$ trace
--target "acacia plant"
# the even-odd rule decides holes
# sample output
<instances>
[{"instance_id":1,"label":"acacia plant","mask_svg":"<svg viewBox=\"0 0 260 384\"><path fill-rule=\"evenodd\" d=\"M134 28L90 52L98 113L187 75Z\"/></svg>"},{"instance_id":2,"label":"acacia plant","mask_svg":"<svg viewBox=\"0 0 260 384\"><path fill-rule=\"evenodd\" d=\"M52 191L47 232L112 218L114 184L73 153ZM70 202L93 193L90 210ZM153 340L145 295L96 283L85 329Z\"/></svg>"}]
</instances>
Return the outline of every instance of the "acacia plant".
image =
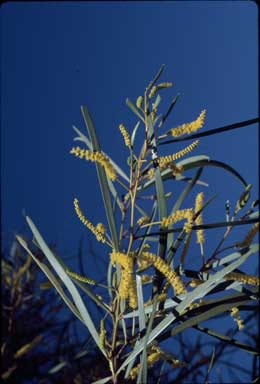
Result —
<instances>
[{"instance_id":1,"label":"acacia plant","mask_svg":"<svg viewBox=\"0 0 260 384\"><path fill-rule=\"evenodd\" d=\"M149 369L154 365L158 366L167 365L175 372L180 372L190 362L180 360L174 348L174 343L166 344L167 340L175 340L188 329L195 329L249 353L257 354L255 348L234 338L202 326L201 322L218 317L229 316L238 330L243 330L243 311L255 311L258 294L259 277L244 273L241 268L250 256L258 252L258 243L252 243L259 227L257 206L258 200L253 201L247 211L240 214L250 199L251 185L231 166L204 155L187 156L199 146L199 138L255 123L258 119L251 120L212 130L196 133L203 127L207 110L202 110L195 121L165 130L165 124L174 108L179 96L174 97L166 113L159 114L161 94L173 85L169 82L159 82L164 65L133 104L128 98L126 103L138 120L130 134L123 123L119 126L128 155L128 172L117 164L102 150L88 108L80 107L88 132L88 136L74 127L77 134L76 139L83 145L73 147L69 153L85 161L95 162L107 223L92 223L81 209L80 201L75 196L74 203L75 212L79 219L107 249L107 285L102 285L103 292L102 296L95 294L95 286L99 285L91 276L90 270L88 278L70 270L62 259L52 253L31 219L26 218L34 236L34 241L45 255L50 264L38 260L22 237L18 236L18 240L45 273L70 309L87 328L108 364L111 375L94 382L102 384L107 382L120 383L130 379L140 384L149 382ZM226 221L216 223L213 218L205 225L202 215L209 204L213 204L216 196L208 195L206 200L203 190L208 185L200 179L204 168L209 166L220 167L238 180L242 187L235 200L226 203ZM207 231L222 227L226 230L216 249L204 251ZM98 326L93 319L76 286L80 287L103 312ZM223 247L225 241L238 225L251 225L242 238L237 238L231 245ZM190 252L196 252L201 264L200 268L195 270L189 266ZM187 140L193 140L190 144L172 154L173 145ZM162 146L170 143L171 153L162 155ZM177 184L185 186L177 197L174 189ZM187 202L191 192L196 191L197 195L193 202ZM142 143L138 149L137 130L142 137ZM63 288L63 284L71 294L71 299ZM186 175L189 170L194 173L191 178ZM234 206L233 213L228 205Z\"/></svg>"}]
</instances>

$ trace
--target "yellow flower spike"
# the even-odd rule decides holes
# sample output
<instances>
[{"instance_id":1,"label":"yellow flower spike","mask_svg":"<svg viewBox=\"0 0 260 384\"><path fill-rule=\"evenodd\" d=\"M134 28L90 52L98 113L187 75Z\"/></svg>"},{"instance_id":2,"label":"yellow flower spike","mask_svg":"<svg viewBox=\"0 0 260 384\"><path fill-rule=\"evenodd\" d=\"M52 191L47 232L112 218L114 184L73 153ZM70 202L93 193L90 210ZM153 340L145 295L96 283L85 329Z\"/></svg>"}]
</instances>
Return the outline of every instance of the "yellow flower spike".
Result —
<instances>
[{"instance_id":1,"label":"yellow flower spike","mask_svg":"<svg viewBox=\"0 0 260 384\"><path fill-rule=\"evenodd\" d=\"M252 242L253 239L258 232L259 228L259 222L258 222L254 224L247 234L243 241L236 244L236 246L240 247L244 247L249 246Z\"/></svg>"},{"instance_id":2,"label":"yellow flower spike","mask_svg":"<svg viewBox=\"0 0 260 384\"><path fill-rule=\"evenodd\" d=\"M102 348L105 348L106 336L106 331L104 321L104 320L103 318L100 322L100 334L99 338L100 340L100 344Z\"/></svg>"},{"instance_id":3,"label":"yellow flower spike","mask_svg":"<svg viewBox=\"0 0 260 384\"><path fill-rule=\"evenodd\" d=\"M79 274L70 270L71 269L66 268L65 271L69 276L79 281L92 285L96 285L97 283L96 281L92 279Z\"/></svg>"},{"instance_id":4,"label":"yellow flower spike","mask_svg":"<svg viewBox=\"0 0 260 384\"><path fill-rule=\"evenodd\" d=\"M203 109L198 118L194 121L189 123L183 124L174 128L172 128L169 132L172 136L177 137L185 134L189 134L195 132L203 126L205 121L206 113L206 109Z\"/></svg>"},{"instance_id":5,"label":"yellow flower spike","mask_svg":"<svg viewBox=\"0 0 260 384\"><path fill-rule=\"evenodd\" d=\"M242 283L251 285L258 286L260 285L260 280L258 276L249 275L237 272L230 272L232 273L228 273L225 277L225 280L233 280L242 282Z\"/></svg>"},{"instance_id":6,"label":"yellow flower spike","mask_svg":"<svg viewBox=\"0 0 260 384\"><path fill-rule=\"evenodd\" d=\"M138 109L139 107L139 110L142 106L143 101L143 97L141 96L139 96L136 101L136 105Z\"/></svg>"},{"instance_id":7,"label":"yellow flower spike","mask_svg":"<svg viewBox=\"0 0 260 384\"><path fill-rule=\"evenodd\" d=\"M138 304L137 292L136 283L133 277L133 275L130 283L129 286L129 306L133 309L137 308Z\"/></svg>"},{"instance_id":8,"label":"yellow flower spike","mask_svg":"<svg viewBox=\"0 0 260 384\"><path fill-rule=\"evenodd\" d=\"M119 127L119 129L124 139L125 144L129 149L131 146L131 142L129 134L126 129L124 125L122 124L120 124Z\"/></svg>"},{"instance_id":9,"label":"yellow flower spike","mask_svg":"<svg viewBox=\"0 0 260 384\"><path fill-rule=\"evenodd\" d=\"M145 224L149 223L149 217L147 216L143 216L141 217L137 220L137 224L140 226L144 225Z\"/></svg>"},{"instance_id":10,"label":"yellow flower spike","mask_svg":"<svg viewBox=\"0 0 260 384\"><path fill-rule=\"evenodd\" d=\"M148 261L149 262L151 262L153 266L163 274L172 286L176 295L178 295L186 292L186 289L184 284L181 279L177 274L176 272L171 269L171 268L164 260L157 256L151 253L147 252L142 252L142 253L141 257Z\"/></svg>"},{"instance_id":11,"label":"yellow flower spike","mask_svg":"<svg viewBox=\"0 0 260 384\"><path fill-rule=\"evenodd\" d=\"M142 274L141 279L142 284L149 282L152 280L152 276L148 275L143 275Z\"/></svg>"},{"instance_id":12,"label":"yellow flower spike","mask_svg":"<svg viewBox=\"0 0 260 384\"><path fill-rule=\"evenodd\" d=\"M193 142L188 146L174 154L166 156L161 157L158 159L159 163L159 166L163 169L167 168L172 162L182 157L193 150L199 143L199 140L197 140Z\"/></svg>"},{"instance_id":13,"label":"yellow flower spike","mask_svg":"<svg viewBox=\"0 0 260 384\"><path fill-rule=\"evenodd\" d=\"M98 163L103 167L104 167L106 173L109 178L113 181L115 180L117 176L116 171L111 163L109 159L105 154L100 151L93 152L88 150L81 149L80 147L73 147L70 152L70 153L75 155L76 156L81 158L81 159L85 158L85 160Z\"/></svg>"},{"instance_id":14,"label":"yellow flower spike","mask_svg":"<svg viewBox=\"0 0 260 384\"><path fill-rule=\"evenodd\" d=\"M231 315L234 319L238 326L239 330L242 330L244 328L244 324L242 319L240 317L239 309L237 307L233 307L230 312L231 312Z\"/></svg>"},{"instance_id":15,"label":"yellow flower spike","mask_svg":"<svg viewBox=\"0 0 260 384\"><path fill-rule=\"evenodd\" d=\"M147 363L148 367L150 367L154 365L161 357L162 356L162 352L160 351L150 353L147 357ZM129 375L132 380L135 379L140 369L140 365L139 363L136 367L132 368L129 374Z\"/></svg>"},{"instance_id":16,"label":"yellow flower spike","mask_svg":"<svg viewBox=\"0 0 260 384\"><path fill-rule=\"evenodd\" d=\"M104 224L100 223L98 223L96 227L97 231L98 231L102 234L105 234L106 230L106 226L105 228Z\"/></svg>"},{"instance_id":17,"label":"yellow flower spike","mask_svg":"<svg viewBox=\"0 0 260 384\"><path fill-rule=\"evenodd\" d=\"M106 240L102 233L86 218L81 210L79 206L79 202L77 198L75 198L74 201L74 208L77 215L81 222L96 236L97 240L102 242L105 243L106 241Z\"/></svg>"},{"instance_id":18,"label":"yellow flower spike","mask_svg":"<svg viewBox=\"0 0 260 384\"><path fill-rule=\"evenodd\" d=\"M158 299L157 300L158 302L162 302L166 300L167 298L167 293L162 293L158 295ZM153 304L153 300L151 299L149 300L145 303L144 302L144 307L147 307Z\"/></svg>"},{"instance_id":19,"label":"yellow flower spike","mask_svg":"<svg viewBox=\"0 0 260 384\"><path fill-rule=\"evenodd\" d=\"M157 87L155 86L153 86L150 92L148 97L151 99L155 94L157 91Z\"/></svg>"},{"instance_id":20,"label":"yellow flower spike","mask_svg":"<svg viewBox=\"0 0 260 384\"><path fill-rule=\"evenodd\" d=\"M190 233L192 229L193 215L193 211L190 207L189 209L185 209L176 211L174 214L167 217L164 217L161 222L161 225L165 227L167 227L170 225L175 223L180 220L187 219L187 221L184 225L184 230L188 233Z\"/></svg>"}]
</instances>

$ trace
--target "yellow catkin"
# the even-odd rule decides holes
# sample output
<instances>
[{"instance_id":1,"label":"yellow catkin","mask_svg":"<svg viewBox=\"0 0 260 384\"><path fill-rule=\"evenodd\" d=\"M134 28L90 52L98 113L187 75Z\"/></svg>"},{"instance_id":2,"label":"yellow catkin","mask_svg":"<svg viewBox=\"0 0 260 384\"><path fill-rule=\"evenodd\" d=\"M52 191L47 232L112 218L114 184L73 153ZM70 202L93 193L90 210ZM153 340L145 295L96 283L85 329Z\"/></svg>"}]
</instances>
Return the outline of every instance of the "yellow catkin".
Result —
<instances>
[{"instance_id":1,"label":"yellow catkin","mask_svg":"<svg viewBox=\"0 0 260 384\"><path fill-rule=\"evenodd\" d=\"M203 126L205 121L206 113L206 109L203 109L198 118L194 121L189 123L183 124L174 128L173 128L169 131L172 136L177 137L185 134L189 134L195 132Z\"/></svg>"},{"instance_id":2,"label":"yellow catkin","mask_svg":"<svg viewBox=\"0 0 260 384\"><path fill-rule=\"evenodd\" d=\"M153 168L149 169L149 170L146 175L146 177L150 180L154 177L155 173L155 169Z\"/></svg>"},{"instance_id":3,"label":"yellow catkin","mask_svg":"<svg viewBox=\"0 0 260 384\"><path fill-rule=\"evenodd\" d=\"M106 241L105 237L104 236L104 232L99 229L101 225L103 226L103 224L100 224L96 227L85 217L81 210L79 206L79 202L77 198L75 198L74 201L74 208L77 215L81 222L95 235L97 240L102 242L105 243Z\"/></svg>"},{"instance_id":4,"label":"yellow catkin","mask_svg":"<svg viewBox=\"0 0 260 384\"><path fill-rule=\"evenodd\" d=\"M129 304L132 309L137 308L137 299L136 284L133 273L134 263L133 257L124 253L120 252L113 251L110 255L111 261L114 265L117 263L121 265L122 269L121 274L121 278L119 286L119 297L123 299L129 299Z\"/></svg>"},{"instance_id":5,"label":"yellow catkin","mask_svg":"<svg viewBox=\"0 0 260 384\"><path fill-rule=\"evenodd\" d=\"M192 229L193 215L193 211L190 207L189 209L185 209L176 211L174 214L167 217L164 217L161 222L162 226L167 227L170 225L175 223L180 220L187 219L187 221L184 225L184 231L185 229L186 233L190 233Z\"/></svg>"},{"instance_id":6,"label":"yellow catkin","mask_svg":"<svg viewBox=\"0 0 260 384\"><path fill-rule=\"evenodd\" d=\"M162 356L162 352L158 350L159 351L152 351L151 349L151 353L147 355L147 365L148 367L152 367L161 357ZM132 380L136 378L140 369L140 365L139 363L136 367L132 368L129 375Z\"/></svg>"},{"instance_id":7,"label":"yellow catkin","mask_svg":"<svg viewBox=\"0 0 260 384\"><path fill-rule=\"evenodd\" d=\"M242 242L235 244L240 247L245 247L250 245L253 239L257 233L259 229L259 222L258 222L254 224L247 234L245 238Z\"/></svg>"},{"instance_id":8,"label":"yellow catkin","mask_svg":"<svg viewBox=\"0 0 260 384\"><path fill-rule=\"evenodd\" d=\"M242 319L240 317L239 309L237 307L233 307L231 310L231 315L234 319L238 326L239 330L242 330L244 328L244 324Z\"/></svg>"},{"instance_id":9,"label":"yellow catkin","mask_svg":"<svg viewBox=\"0 0 260 384\"><path fill-rule=\"evenodd\" d=\"M237 272L230 272L232 273L228 273L225 277L226 280L232 280L239 281L245 284L253 285L258 286L260 285L260 280L258 276L256 276L244 274Z\"/></svg>"},{"instance_id":10,"label":"yellow catkin","mask_svg":"<svg viewBox=\"0 0 260 384\"><path fill-rule=\"evenodd\" d=\"M91 285L95 285L97 284L95 280L89 278L72 271L70 269L66 268L65 271L69 276L77 280Z\"/></svg>"},{"instance_id":11,"label":"yellow catkin","mask_svg":"<svg viewBox=\"0 0 260 384\"><path fill-rule=\"evenodd\" d=\"M109 159L105 154L100 151L96 151L94 152L87 150L82 149L79 147L73 147L70 152L70 153L75 155L77 157L90 161L99 163L102 167L104 167L106 173L109 178L113 181L116 179L117 175L116 176L116 171L111 163Z\"/></svg>"},{"instance_id":12,"label":"yellow catkin","mask_svg":"<svg viewBox=\"0 0 260 384\"><path fill-rule=\"evenodd\" d=\"M143 101L143 97L141 96L139 96L136 101L136 105L138 109L139 107L139 110L142 106Z\"/></svg>"},{"instance_id":13,"label":"yellow catkin","mask_svg":"<svg viewBox=\"0 0 260 384\"><path fill-rule=\"evenodd\" d=\"M191 288L192 286L192 288L196 287L202 283L203 283L203 281L199 279L192 279L189 284Z\"/></svg>"},{"instance_id":14,"label":"yellow catkin","mask_svg":"<svg viewBox=\"0 0 260 384\"><path fill-rule=\"evenodd\" d=\"M162 293L158 295L157 303L158 302L162 302L166 300L167 298L167 293ZM149 300L145 303L144 302L144 307L147 307L153 304L153 300L151 299Z\"/></svg>"},{"instance_id":15,"label":"yellow catkin","mask_svg":"<svg viewBox=\"0 0 260 384\"><path fill-rule=\"evenodd\" d=\"M104 321L104 320L103 318L100 322L100 335L99 337L100 341L100 345L103 349L105 347L106 337L106 331Z\"/></svg>"},{"instance_id":16,"label":"yellow catkin","mask_svg":"<svg viewBox=\"0 0 260 384\"><path fill-rule=\"evenodd\" d=\"M149 262L151 262L153 266L163 274L172 286L176 295L178 295L186 292L186 289L184 284L181 279L177 274L176 272L172 270L170 266L161 258L149 252L142 252L142 253L141 257L148 261Z\"/></svg>"},{"instance_id":17,"label":"yellow catkin","mask_svg":"<svg viewBox=\"0 0 260 384\"><path fill-rule=\"evenodd\" d=\"M169 166L172 162L182 157L193 150L199 143L199 140L196 140L188 146L186 147L182 150L177 152L177 153L170 155L161 157L158 159L160 167L164 169L165 168Z\"/></svg>"},{"instance_id":18,"label":"yellow catkin","mask_svg":"<svg viewBox=\"0 0 260 384\"><path fill-rule=\"evenodd\" d=\"M170 82L164 82L157 85L158 86L153 86L149 94L149 98L151 99L155 95L157 91L164 88L168 88L172 86L173 84Z\"/></svg>"},{"instance_id":19,"label":"yellow catkin","mask_svg":"<svg viewBox=\"0 0 260 384\"><path fill-rule=\"evenodd\" d=\"M122 124L120 124L119 127L119 129L124 139L125 145L130 148L131 146L131 142L129 134L126 129L124 125Z\"/></svg>"},{"instance_id":20,"label":"yellow catkin","mask_svg":"<svg viewBox=\"0 0 260 384\"><path fill-rule=\"evenodd\" d=\"M144 216L140 217L137 221L137 223L140 227L141 226L145 224L149 223L150 220L148 216Z\"/></svg>"},{"instance_id":21,"label":"yellow catkin","mask_svg":"<svg viewBox=\"0 0 260 384\"><path fill-rule=\"evenodd\" d=\"M129 285L129 306L133 309L137 308L138 304L137 291L136 285L136 281L132 278Z\"/></svg>"},{"instance_id":22,"label":"yellow catkin","mask_svg":"<svg viewBox=\"0 0 260 384\"><path fill-rule=\"evenodd\" d=\"M141 282L144 283L150 282L152 280L152 276L148 275L142 275L141 278Z\"/></svg>"},{"instance_id":23,"label":"yellow catkin","mask_svg":"<svg viewBox=\"0 0 260 384\"><path fill-rule=\"evenodd\" d=\"M202 208L203 204L204 193L202 192L196 196L195 207L195 212L197 213ZM201 229L196 231L197 239L197 243L202 244L203 244L205 240L204 235L204 231ZM201 225L203 224L202 213L200 213L195 220L196 225Z\"/></svg>"}]
</instances>

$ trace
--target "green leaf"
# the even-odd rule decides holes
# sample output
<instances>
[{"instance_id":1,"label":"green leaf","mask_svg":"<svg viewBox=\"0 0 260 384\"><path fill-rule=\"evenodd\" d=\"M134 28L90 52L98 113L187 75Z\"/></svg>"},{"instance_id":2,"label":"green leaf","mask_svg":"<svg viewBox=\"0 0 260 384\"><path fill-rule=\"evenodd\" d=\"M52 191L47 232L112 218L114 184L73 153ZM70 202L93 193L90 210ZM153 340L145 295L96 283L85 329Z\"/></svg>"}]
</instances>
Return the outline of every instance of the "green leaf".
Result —
<instances>
[{"instance_id":1,"label":"green leaf","mask_svg":"<svg viewBox=\"0 0 260 384\"><path fill-rule=\"evenodd\" d=\"M93 151L93 147L91 142L86 136L82 134L80 130L74 126L73 127L73 128L75 131L79 136L75 138L74 137L74 141L81 141L85 143L89 149L89 150Z\"/></svg>"},{"instance_id":2,"label":"green leaf","mask_svg":"<svg viewBox=\"0 0 260 384\"><path fill-rule=\"evenodd\" d=\"M227 343L233 346L241 349L249 353L258 354L258 352L252 347L246 344L242 343L235 339L229 337L223 334L211 329L203 327L199 325L194 325L193 327L201 332L205 333L218 339L225 343Z\"/></svg>"},{"instance_id":3,"label":"green leaf","mask_svg":"<svg viewBox=\"0 0 260 384\"><path fill-rule=\"evenodd\" d=\"M39 246L58 275L72 296L75 304L79 312L80 313L85 324L93 338L103 354L105 355L104 349L100 346L98 333L86 307L83 302L81 297L76 287L70 278L65 271L60 263L51 251L46 243L43 239L38 230L30 218L27 215L26 219L29 226Z\"/></svg>"},{"instance_id":4,"label":"green leaf","mask_svg":"<svg viewBox=\"0 0 260 384\"><path fill-rule=\"evenodd\" d=\"M131 101L128 97L126 100L126 104L139 119L145 124L145 121L143 117L140 113L136 107Z\"/></svg>"},{"instance_id":5,"label":"green leaf","mask_svg":"<svg viewBox=\"0 0 260 384\"><path fill-rule=\"evenodd\" d=\"M110 381L112 381L112 376L107 377L102 379L100 379L94 382L91 383L93 384L104 384Z\"/></svg>"},{"instance_id":6,"label":"green leaf","mask_svg":"<svg viewBox=\"0 0 260 384\"><path fill-rule=\"evenodd\" d=\"M138 121L134 128L132 133L131 136L131 146L133 147L135 142L135 138L136 136L137 130L140 124L140 122Z\"/></svg>"},{"instance_id":7,"label":"green leaf","mask_svg":"<svg viewBox=\"0 0 260 384\"><path fill-rule=\"evenodd\" d=\"M103 199L104 204L106 212L107 219L111 234L114 246L117 251L119 246L117 232L115 219L114 217L112 203L110 195L108 183L106 174L102 166L97 163L96 166L99 180ZM84 106L82 106L81 109L84 119L85 123L90 135L93 147L93 150L100 151L100 146L97 138L95 129L91 118L88 109Z\"/></svg>"},{"instance_id":8,"label":"green leaf","mask_svg":"<svg viewBox=\"0 0 260 384\"><path fill-rule=\"evenodd\" d=\"M200 167L211 166L223 168L225 170L229 172L234 176L239 179L244 186L247 186L248 184L242 176L233 168L227 164L216 160L204 159L200 156L193 156L195 157L190 157L181 161L176 164L178 166L183 166L184 170L185 171L196 167Z\"/></svg>"},{"instance_id":9,"label":"green leaf","mask_svg":"<svg viewBox=\"0 0 260 384\"><path fill-rule=\"evenodd\" d=\"M28 253L34 260L50 281L61 297L69 308L80 321L84 324L85 324L81 315L78 310L73 303L67 296L64 291L62 287L57 279L50 270L47 265L40 261L30 250L27 244L24 239L23 240L20 236L16 236L17 240L20 244Z\"/></svg>"},{"instance_id":10,"label":"green leaf","mask_svg":"<svg viewBox=\"0 0 260 384\"><path fill-rule=\"evenodd\" d=\"M142 288L141 275L140 277L137 273L136 278L137 289L138 305L139 323L139 332L142 332L145 328L146 321L144 309L143 292Z\"/></svg>"},{"instance_id":11,"label":"green leaf","mask_svg":"<svg viewBox=\"0 0 260 384\"><path fill-rule=\"evenodd\" d=\"M165 64L162 64L158 71L153 79L148 85L146 89L146 93L147 92L152 88L155 83L160 77L165 67Z\"/></svg>"}]
</instances>

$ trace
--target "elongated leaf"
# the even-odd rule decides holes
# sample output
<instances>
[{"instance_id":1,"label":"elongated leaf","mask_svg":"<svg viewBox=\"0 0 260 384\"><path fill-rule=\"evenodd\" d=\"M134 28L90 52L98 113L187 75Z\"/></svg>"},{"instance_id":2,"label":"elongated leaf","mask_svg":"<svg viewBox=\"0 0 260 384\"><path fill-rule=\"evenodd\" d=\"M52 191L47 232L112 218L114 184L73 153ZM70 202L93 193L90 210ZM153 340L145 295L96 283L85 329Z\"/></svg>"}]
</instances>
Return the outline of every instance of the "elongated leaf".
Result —
<instances>
[{"instance_id":1,"label":"elongated leaf","mask_svg":"<svg viewBox=\"0 0 260 384\"><path fill-rule=\"evenodd\" d=\"M86 136L82 134L80 130L74 126L73 127L73 128L75 131L79 136L75 138L74 137L74 141L81 141L85 143L89 150L93 151L93 147L91 142Z\"/></svg>"},{"instance_id":2,"label":"elongated leaf","mask_svg":"<svg viewBox=\"0 0 260 384\"><path fill-rule=\"evenodd\" d=\"M136 134L140 124L140 122L138 121L134 128L132 133L131 136L131 144L132 148L134 146Z\"/></svg>"},{"instance_id":3,"label":"elongated leaf","mask_svg":"<svg viewBox=\"0 0 260 384\"><path fill-rule=\"evenodd\" d=\"M106 212L107 219L115 249L118 250L118 245L119 247L116 225L113 210L112 203L110 195L108 183L106 174L102 166L97 163L96 166L102 194L104 204ZM87 128L92 142L93 150L100 151L100 146L98 141L93 123L88 110L85 106L82 106L81 109L84 119Z\"/></svg>"},{"instance_id":4,"label":"elongated leaf","mask_svg":"<svg viewBox=\"0 0 260 384\"><path fill-rule=\"evenodd\" d=\"M141 331L145 329L145 324L146 322L144 308L143 294L141 278L137 273L136 278L137 289L138 305L139 323L139 332L143 332Z\"/></svg>"},{"instance_id":5,"label":"elongated leaf","mask_svg":"<svg viewBox=\"0 0 260 384\"><path fill-rule=\"evenodd\" d=\"M146 89L146 92L150 90L149 89L153 88L152 87L160 77L165 67L165 64L162 64L159 69L155 76L152 80L148 85Z\"/></svg>"},{"instance_id":6,"label":"elongated leaf","mask_svg":"<svg viewBox=\"0 0 260 384\"><path fill-rule=\"evenodd\" d=\"M169 108L168 109L165 115L163 116L161 121L159 125L159 129L162 126L170 114L175 105L179 98L180 94L177 94L172 101Z\"/></svg>"},{"instance_id":7,"label":"elongated leaf","mask_svg":"<svg viewBox=\"0 0 260 384\"><path fill-rule=\"evenodd\" d=\"M82 317L78 310L70 299L68 298L59 282L57 279L50 270L47 265L42 262L36 257L34 255L30 250L27 244L24 239L23 240L20 236L16 236L17 240L20 244L28 253L35 261L40 268L44 273L52 284L59 294L69 308L80 321L84 324L83 318Z\"/></svg>"},{"instance_id":8,"label":"elongated leaf","mask_svg":"<svg viewBox=\"0 0 260 384\"><path fill-rule=\"evenodd\" d=\"M208 160L199 159L200 156L194 156L196 157L191 157L187 159L181 161L176 164L178 166L183 166L184 171L191 169L195 167L200 167L211 166L218 167L222 168L230 173L238 179L245 186L249 185L248 184L242 176L233 168L227 164L226 163L215 160L208 159Z\"/></svg>"},{"instance_id":9,"label":"elongated leaf","mask_svg":"<svg viewBox=\"0 0 260 384\"><path fill-rule=\"evenodd\" d=\"M218 339L233 346L241 349L247 352L255 354L258 354L256 350L252 347L246 344L242 343L235 339L229 337L223 334L211 329L203 327L199 325L194 325L193 327L201 332L205 333Z\"/></svg>"},{"instance_id":10,"label":"elongated leaf","mask_svg":"<svg viewBox=\"0 0 260 384\"><path fill-rule=\"evenodd\" d=\"M107 377L102 379L100 379L94 382L91 383L94 384L104 384L112 380L112 376Z\"/></svg>"},{"instance_id":11,"label":"elongated leaf","mask_svg":"<svg viewBox=\"0 0 260 384\"><path fill-rule=\"evenodd\" d=\"M29 226L34 236L42 251L45 255L52 266L60 278L64 283L64 284L71 294L73 298L75 304L78 310L82 317L84 322L93 338L103 354L105 355L105 351L101 346L99 340L99 336L92 320L86 307L83 302L81 297L76 287L54 255L51 251L48 246L43 239L38 230L30 218L27 215L26 219Z\"/></svg>"},{"instance_id":12,"label":"elongated leaf","mask_svg":"<svg viewBox=\"0 0 260 384\"><path fill-rule=\"evenodd\" d=\"M145 123L145 121L143 117L140 113L136 107L131 101L128 97L126 100L126 104L139 119L144 123Z\"/></svg>"}]
</instances>

